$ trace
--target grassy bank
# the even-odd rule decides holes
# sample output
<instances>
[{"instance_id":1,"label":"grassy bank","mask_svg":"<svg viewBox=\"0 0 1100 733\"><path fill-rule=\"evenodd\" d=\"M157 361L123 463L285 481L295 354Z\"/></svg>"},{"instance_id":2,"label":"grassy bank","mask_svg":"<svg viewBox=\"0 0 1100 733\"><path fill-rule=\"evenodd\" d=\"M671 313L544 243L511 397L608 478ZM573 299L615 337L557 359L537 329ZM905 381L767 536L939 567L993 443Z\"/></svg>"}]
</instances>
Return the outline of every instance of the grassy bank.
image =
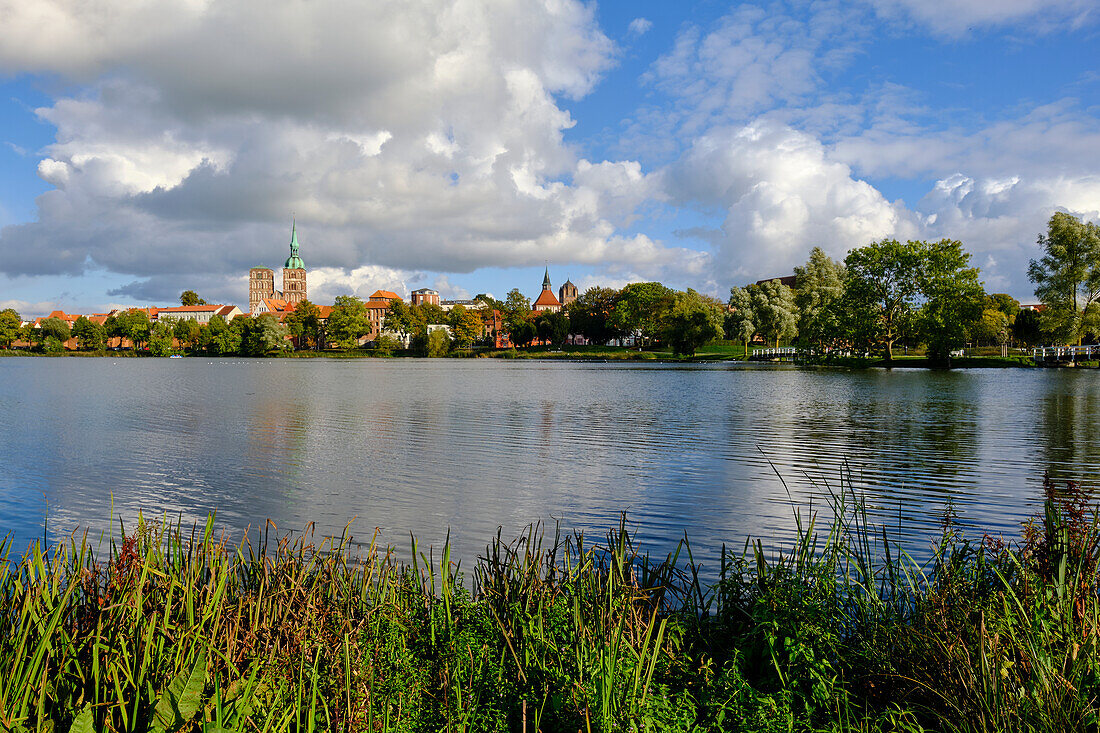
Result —
<instances>
[{"instance_id":1,"label":"grassy bank","mask_svg":"<svg viewBox=\"0 0 1100 733\"><path fill-rule=\"evenodd\" d=\"M687 546L662 562L638 555L624 526L595 546L581 536L548 538L535 529L512 543L494 538L464 584L445 547L434 555L413 545L411 565L375 544L354 560L348 541L274 540L229 544L215 537L211 523L193 532L142 524L98 560L80 538L43 553L37 547L0 570L0 601L5 627L0 637L0 726L15 731L522 731L1097 730L1100 683L1097 523L1081 491L1050 486L1046 512L1026 527L1016 547L990 538L971 543L948 529L931 560L918 566L869 524L860 506L840 498L831 525L801 516L799 541L779 555L755 544L726 555L717 585L704 586Z\"/></svg>"}]
</instances>

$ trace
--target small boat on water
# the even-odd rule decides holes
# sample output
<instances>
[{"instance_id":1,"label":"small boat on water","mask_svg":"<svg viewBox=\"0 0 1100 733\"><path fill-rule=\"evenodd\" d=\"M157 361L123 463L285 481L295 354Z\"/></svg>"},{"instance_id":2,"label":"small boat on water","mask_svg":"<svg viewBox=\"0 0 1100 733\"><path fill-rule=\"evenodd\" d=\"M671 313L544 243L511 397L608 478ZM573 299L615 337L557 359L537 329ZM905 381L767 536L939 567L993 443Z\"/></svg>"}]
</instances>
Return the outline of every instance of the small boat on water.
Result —
<instances>
[{"instance_id":1,"label":"small boat on water","mask_svg":"<svg viewBox=\"0 0 1100 733\"><path fill-rule=\"evenodd\" d=\"M183 357L182 355L178 354L173 354L168 357L168 358L175 359L182 359Z\"/></svg>"}]
</instances>

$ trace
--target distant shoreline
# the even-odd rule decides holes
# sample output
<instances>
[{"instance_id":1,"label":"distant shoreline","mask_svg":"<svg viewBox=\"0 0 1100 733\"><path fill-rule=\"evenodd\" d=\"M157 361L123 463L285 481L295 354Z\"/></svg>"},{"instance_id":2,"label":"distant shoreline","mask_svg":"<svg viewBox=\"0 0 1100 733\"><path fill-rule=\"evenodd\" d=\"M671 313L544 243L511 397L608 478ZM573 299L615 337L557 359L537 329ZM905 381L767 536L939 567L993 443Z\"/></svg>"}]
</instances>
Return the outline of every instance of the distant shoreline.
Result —
<instances>
[{"instance_id":1,"label":"distant shoreline","mask_svg":"<svg viewBox=\"0 0 1100 733\"><path fill-rule=\"evenodd\" d=\"M556 351L543 349L529 350L493 350L456 352L439 359L495 359L506 360L603 363L619 362L683 364L732 362L748 364L740 350L734 355L727 346L713 352L705 349L691 357L674 357L669 351L638 351L630 347L583 347L579 349ZM889 362L883 359L859 359L847 358L815 363L785 363L791 366L848 369L912 369L1039 368L1024 357L979 356L953 358L949 366L932 362L924 356L900 356ZM383 355L367 350L347 351L304 351L272 354L262 357L204 354L179 354L186 358L281 359L389 359L424 358L405 352ZM146 353L130 351L68 351L60 353L45 353L21 350L0 350L0 357L165 359L170 357L155 357ZM755 361L754 365L777 365L779 362ZM1096 367L1092 364L1078 364L1077 368Z\"/></svg>"}]
</instances>

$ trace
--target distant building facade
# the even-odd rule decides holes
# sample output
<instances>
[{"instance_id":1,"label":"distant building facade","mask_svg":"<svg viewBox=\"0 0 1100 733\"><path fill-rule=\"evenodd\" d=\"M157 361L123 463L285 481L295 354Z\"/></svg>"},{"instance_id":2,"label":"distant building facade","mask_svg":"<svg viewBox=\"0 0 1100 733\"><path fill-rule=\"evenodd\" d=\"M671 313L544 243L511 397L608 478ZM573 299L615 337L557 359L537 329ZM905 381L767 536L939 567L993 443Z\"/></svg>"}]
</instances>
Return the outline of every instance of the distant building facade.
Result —
<instances>
[{"instance_id":1,"label":"distant building facade","mask_svg":"<svg viewBox=\"0 0 1100 733\"><path fill-rule=\"evenodd\" d=\"M271 311L263 306L264 301L270 300L281 301L288 305L296 304L308 298L306 271L304 263L299 254L299 245L296 235L296 222L292 227L292 236L290 244L290 255L284 264L282 272L282 290L276 290L274 271L268 268L257 267L250 270L249 277L249 313L254 315Z\"/></svg>"},{"instance_id":2,"label":"distant building facade","mask_svg":"<svg viewBox=\"0 0 1100 733\"><path fill-rule=\"evenodd\" d=\"M545 272L544 279L542 286L542 291L532 304L532 310L537 311L541 311L560 312L562 305L561 301L554 295L551 282L547 268Z\"/></svg>"},{"instance_id":3,"label":"distant building facade","mask_svg":"<svg viewBox=\"0 0 1100 733\"><path fill-rule=\"evenodd\" d=\"M427 288L423 288L410 292L410 301L412 306L425 305L440 305L440 297L438 291Z\"/></svg>"},{"instance_id":4,"label":"distant building facade","mask_svg":"<svg viewBox=\"0 0 1100 733\"><path fill-rule=\"evenodd\" d=\"M559 289L558 299L563 307L568 305L577 299L578 295L578 291L576 286L568 279Z\"/></svg>"}]
</instances>

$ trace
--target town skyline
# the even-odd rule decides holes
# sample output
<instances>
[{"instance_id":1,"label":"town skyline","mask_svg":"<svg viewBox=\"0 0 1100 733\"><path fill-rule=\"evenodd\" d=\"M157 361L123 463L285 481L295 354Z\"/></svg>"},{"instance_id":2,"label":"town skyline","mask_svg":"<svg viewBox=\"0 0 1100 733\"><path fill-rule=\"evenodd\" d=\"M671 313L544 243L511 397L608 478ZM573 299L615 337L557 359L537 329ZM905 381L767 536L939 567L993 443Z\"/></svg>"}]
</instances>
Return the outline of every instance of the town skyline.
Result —
<instances>
[{"instance_id":1,"label":"town skyline","mask_svg":"<svg viewBox=\"0 0 1100 733\"><path fill-rule=\"evenodd\" d=\"M787 274L817 245L834 258L881 238L963 241L990 291L1035 300L1025 270L1050 213L1062 209L1092 222L1100 218L1100 79L1092 65L1100 14L1080 0L937 3L893 0L853 3L661 4L507 2L495 5L368 7L334 1L301 8L276 3L258 24L248 3L226 2L218 8L159 0L146 7L52 3L48 21L30 3L11 7L0 40L0 306L39 316L61 307L85 313L173 300L185 288L218 302L246 305L248 268L269 262L295 211L317 303L383 288L404 294L427 286L454 300L536 284L547 261L558 283L569 279L581 289L653 280L722 297L733 286Z\"/></svg>"}]
</instances>

